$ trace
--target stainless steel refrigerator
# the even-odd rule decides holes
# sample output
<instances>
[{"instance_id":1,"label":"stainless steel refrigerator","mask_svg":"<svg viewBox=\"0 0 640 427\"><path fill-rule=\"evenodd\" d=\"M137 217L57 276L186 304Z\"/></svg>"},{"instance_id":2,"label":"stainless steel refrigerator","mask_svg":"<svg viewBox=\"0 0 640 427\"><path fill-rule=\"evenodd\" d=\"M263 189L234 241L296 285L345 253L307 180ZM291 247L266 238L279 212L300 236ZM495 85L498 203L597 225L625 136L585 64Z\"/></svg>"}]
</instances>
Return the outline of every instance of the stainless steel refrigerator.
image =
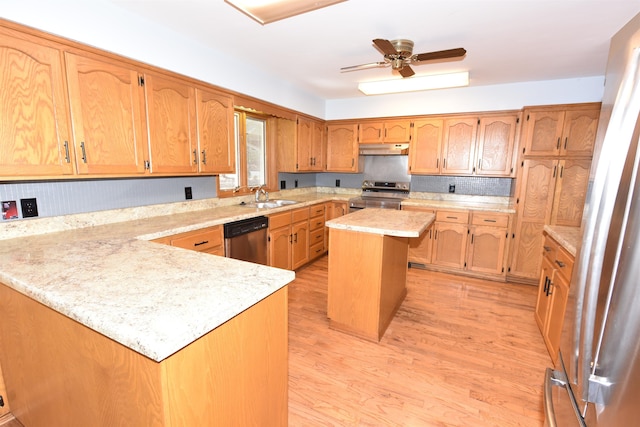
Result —
<instances>
[{"instance_id":1,"label":"stainless steel refrigerator","mask_svg":"<svg viewBox=\"0 0 640 427\"><path fill-rule=\"evenodd\" d=\"M640 137L640 48L635 48L627 63L600 150L595 154L582 227L583 234L570 287L566 314L564 319L559 358L556 366L546 370L544 392L546 426L564 426L613 427L640 425L640 185L638 141Z\"/></svg>"}]
</instances>

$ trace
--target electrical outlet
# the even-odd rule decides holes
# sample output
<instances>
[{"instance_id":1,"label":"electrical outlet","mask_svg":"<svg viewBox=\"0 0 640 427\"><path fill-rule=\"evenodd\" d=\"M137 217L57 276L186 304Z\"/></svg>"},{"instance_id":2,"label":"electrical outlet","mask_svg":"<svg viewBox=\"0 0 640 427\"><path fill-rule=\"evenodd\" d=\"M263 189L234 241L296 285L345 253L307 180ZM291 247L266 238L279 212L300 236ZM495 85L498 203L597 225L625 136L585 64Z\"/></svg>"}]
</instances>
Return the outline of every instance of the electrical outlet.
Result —
<instances>
[{"instance_id":1,"label":"electrical outlet","mask_svg":"<svg viewBox=\"0 0 640 427\"><path fill-rule=\"evenodd\" d=\"M455 184L449 184L449 193L455 193Z\"/></svg>"},{"instance_id":2,"label":"electrical outlet","mask_svg":"<svg viewBox=\"0 0 640 427\"><path fill-rule=\"evenodd\" d=\"M335 187L340 187L340 179L336 179L335 182Z\"/></svg>"},{"instance_id":3,"label":"electrical outlet","mask_svg":"<svg viewBox=\"0 0 640 427\"><path fill-rule=\"evenodd\" d=\"M38 210L36 200L36 198L30 198L28 199L20 199L22 211L23 218L36 217L38 216Z\"/></svg>"},{"instance_id":4,"label":"electrical outlet","mask_svg":"<svg viewBox=\"0 0 640 427\"><path fill-rule=\"evenodd\" d=\"M280 189L282 190L286 189L286 182L285 180L281 180L280 183Z\"/></svg>"},{"instance_id":5,"label":"electrical outlet","mask_svg":"<svg viewBox=\"0 0 640 427\"><path fill-rule=\"evenodd\" d=\"M189 200L193 198L192 191L192 187L185 187L185 199Z\"/></svg>"},{"instance_id":6,"label":"electrical outlet","mask_svg":"<svg viewBox=\"0 0 640 427\"><path fill-rule=\"evenodd\" d=\"M297 178L294 182L294 187L297 188L298 188L298 182Z\"/></svg>"}]
</instances>

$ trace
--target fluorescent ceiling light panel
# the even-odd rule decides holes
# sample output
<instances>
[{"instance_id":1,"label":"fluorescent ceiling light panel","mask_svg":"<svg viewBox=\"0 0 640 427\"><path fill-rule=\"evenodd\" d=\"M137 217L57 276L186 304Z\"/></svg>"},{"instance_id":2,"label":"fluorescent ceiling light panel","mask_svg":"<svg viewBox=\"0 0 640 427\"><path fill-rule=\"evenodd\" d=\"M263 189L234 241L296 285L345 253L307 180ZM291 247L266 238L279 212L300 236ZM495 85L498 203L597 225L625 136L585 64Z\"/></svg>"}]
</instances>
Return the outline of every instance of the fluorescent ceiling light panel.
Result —
<instances>
[{"instance_id":1,"label":"fluorescent ceiling light panel","mask_svg":"<svg viewBox=\"0 0 640 427\"><path fill-rule=\"evenodd\" d=\"M342 2L347 0L322 0L318 1L308 0L225 0L225 2L233 6L261 24L265 24L304 13Z\"/></svg>"},{"instance_id":2,"label":"fluorescent ceiling light panel","mask_svg":"<svg viewBox=\"0 0 640 427\"><path fill-rule=\"evenodd\" d=\"M405 92L468 86L469 84L469 71L445 74L431 75L385 80L380 81L362 82L358 84L358 89L366 95L372 95Z\"/></svg>"}]
</instances>

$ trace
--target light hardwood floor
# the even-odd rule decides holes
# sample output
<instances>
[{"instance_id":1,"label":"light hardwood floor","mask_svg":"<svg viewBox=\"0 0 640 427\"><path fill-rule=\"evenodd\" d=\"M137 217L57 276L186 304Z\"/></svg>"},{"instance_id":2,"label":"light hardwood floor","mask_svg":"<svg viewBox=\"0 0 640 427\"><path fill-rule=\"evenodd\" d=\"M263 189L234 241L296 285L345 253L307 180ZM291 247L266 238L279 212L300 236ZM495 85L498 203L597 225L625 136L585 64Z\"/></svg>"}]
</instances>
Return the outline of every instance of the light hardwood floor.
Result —
<instances>
[{"instance_id":1,"label":"light hardwood floor","mask_svg":"<svg viewBox=\"0 0 640 427\"><path fill-rule=\"evenodd\" d=\"M289 426L543 426L542 385L544 370L551 362L533 317L536 294L536 287L479 280L416 269L409 269L406 299L380 342L372 343L329 329L326 314L327 290L327 256L298 271L289 289Z\"/></svg>"}]
</instances>

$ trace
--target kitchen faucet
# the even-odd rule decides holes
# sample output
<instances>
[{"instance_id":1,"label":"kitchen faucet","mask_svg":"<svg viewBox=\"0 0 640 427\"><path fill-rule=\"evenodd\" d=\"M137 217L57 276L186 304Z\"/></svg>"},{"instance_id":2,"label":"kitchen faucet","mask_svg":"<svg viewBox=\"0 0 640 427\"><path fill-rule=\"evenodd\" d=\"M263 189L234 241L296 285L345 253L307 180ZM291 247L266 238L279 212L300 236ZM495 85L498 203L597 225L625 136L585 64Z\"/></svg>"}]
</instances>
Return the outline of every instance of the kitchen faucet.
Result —
<instances>
[{"instance_id":1,"label":"kitchen faucet","mask_svg":"<svg viewBox=\"0 0 640 427\"><path fill-rule=\"evenodd\" d=\"M263 201L268 201L269 199L269 195L267 191L265 191L265 189L260 186L256 189L255 196L255 201L257 202L261 201L260 198L261 198L260 194L262 194L265 196L265 200Z\"/></svg>"}]
</instances>

